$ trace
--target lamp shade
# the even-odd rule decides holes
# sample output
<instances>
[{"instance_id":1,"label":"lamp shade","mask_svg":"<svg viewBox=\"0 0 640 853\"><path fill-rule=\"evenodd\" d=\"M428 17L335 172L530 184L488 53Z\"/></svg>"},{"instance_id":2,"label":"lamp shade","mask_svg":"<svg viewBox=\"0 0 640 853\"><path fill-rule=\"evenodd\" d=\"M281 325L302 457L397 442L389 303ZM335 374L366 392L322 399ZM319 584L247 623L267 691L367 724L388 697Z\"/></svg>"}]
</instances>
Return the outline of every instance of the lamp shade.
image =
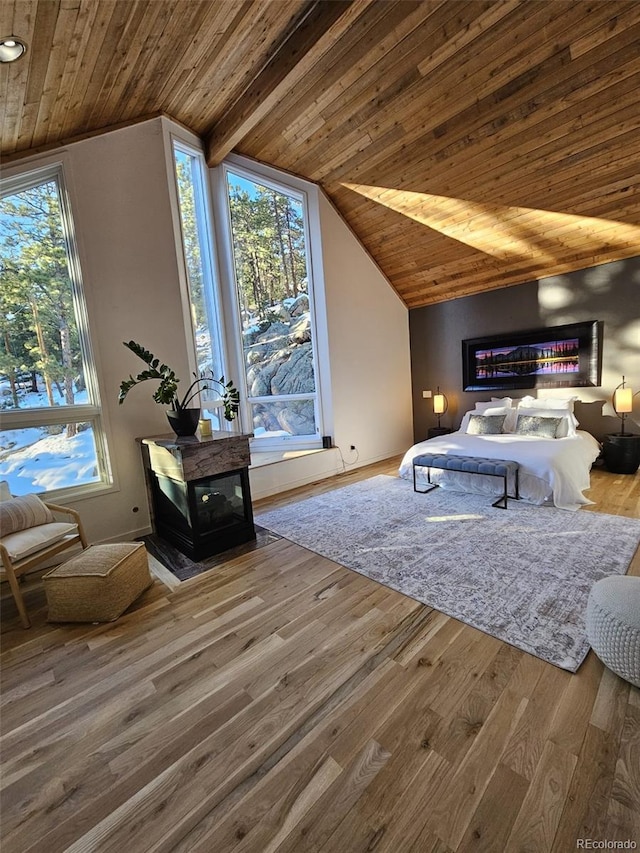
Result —
<instances>
[{"instance_id":1,"label":"lamp shade","mask_svg":"<svg viewBox=\"0 0 640 853\"><path fill-rule=\"evenodd\" d=\"M633 393L631 387L620 387L616 389L614 396L614 408L617 413L628 413L632 412L633 406Z\"/></svg>"},{"instance_id":2,"label":"lamp shade","mask_svg":"<svg viewBox=\"0 0 640 853\"><path fill-rule=\"evenodd\" d=\"M433 397L433 409L435 414L443 414L446 409L445 396L440 393L436 393Z\"/></svg>"}]
</instances>

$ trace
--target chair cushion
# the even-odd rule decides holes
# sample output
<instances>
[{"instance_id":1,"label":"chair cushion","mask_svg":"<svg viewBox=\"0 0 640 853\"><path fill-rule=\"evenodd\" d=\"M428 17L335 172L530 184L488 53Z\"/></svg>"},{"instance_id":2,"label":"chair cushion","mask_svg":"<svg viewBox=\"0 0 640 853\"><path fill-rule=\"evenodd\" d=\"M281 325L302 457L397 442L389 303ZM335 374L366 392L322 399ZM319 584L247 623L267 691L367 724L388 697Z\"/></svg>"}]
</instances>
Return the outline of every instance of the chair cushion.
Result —
<instances>
[{"instance_id":1,"label":"chair cushion","mask_svg":"<svg viewBox=\"0 0 640 853\"><path fill-rule=\"evenodd\" d=\"M22 531L40 525L47 524L54 521L54 516L47 506L34 494L13 498L0 502L0 533L3 538L18 531Z\"/></svg>"},{"instance_id":2,"label":"chair cushion","mask_svg":"<svg viewBox=\"0 0 640 853\"><path fill-rule=\"evenodd\" d=\"M62 522L53 522L28 528L2 537L2 543L6 548L13 561L19 561L51 545L68 535L77 533L77 524Z\"/></svg>"}]
</instances>

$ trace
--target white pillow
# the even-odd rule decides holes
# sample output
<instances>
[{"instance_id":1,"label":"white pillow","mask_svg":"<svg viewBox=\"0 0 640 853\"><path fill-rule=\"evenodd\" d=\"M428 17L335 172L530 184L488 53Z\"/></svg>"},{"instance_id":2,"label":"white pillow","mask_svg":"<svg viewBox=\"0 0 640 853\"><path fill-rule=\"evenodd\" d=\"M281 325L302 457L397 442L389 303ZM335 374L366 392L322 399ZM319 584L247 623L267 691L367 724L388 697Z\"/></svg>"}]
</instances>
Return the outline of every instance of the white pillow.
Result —
<instances>
[{"instance_id":1,"label":"white pillow","mask_svg":"<svg viewBox=\"0 0 640 853\"><path fill-rule=\"evenodd\" d=\"M573 413L565 408L554 409L542 407L538 408L525 406L517 408L516 413L524 414L531 416L553 418L560 418L561 422L556 429L556 438L559 438L576 435L576 428L579 424Z\"/></svg>"},{"instance_id":2,"label":"white pillow","mask_svg":"<svg viewBox=\"0 0 640 853\"><path fill-rule=\"evenodd\" d=\"M515 427L517 414L517 410L510 407L499 407L486 404L478 404L475 410L467 412L463 417L460 427L461 432L468 432L468 426L471 415L492 416L506 416L503 426L502 432L512 432Z\"/></svg>"},{"instance_id":3,"label":"white pillow","mask_svg":"<svg viewBox=\"0 0 640 853\"><path fill-rule=\"evenodd\" d=\"M565 410L573 413L574 409L574 403L580 399L576 395L568 398L544 398L546 397L535 398L531 396L525 396L518 401L518 407L521 408L551 409L556 410Z\"/></svg>"},{"instance_id":4,"label":"white pillow","mask_svg":"<svg viewBox=\"0 0 640 853\"><path fill-rule=\"evenodd\" d=\"M463 416L459 427L459 431L466 433L469 421L471 414L478 414L478 412L474 412L474 410L468 410Z\"/></svg>"},{"instance_id":5,"label":"white pillow","mask_svg":"<svg viewBox=\"0 0 640 853\"><path fill-rule=\"evenodd\" d=\"M487 410L491 410L490 414L505 414L504 409L511 409L512 399L508 397L503 398L494 398L490 401L477 402L474 409L468 411L464 414L458 431L467 432L469 420L471 414L486 414ZM503 428L505 432L511 432L515 425L515 417L510 416L506 420Z\"/></svg>"},{"instance_id":6,"label":"white pillow","mask_svg":"<svg viewBox=\"0 0 640 853\"><path fill-rule=\"evenodd\" d=\"M488 402L477 402L475 405L475 409L476 413L484 413L487 409L491 408L492 409L497 407L504 408L511 408L511 403L510 398L504 398L505 400L509 400L509 402L503 402L503 400L499 400L494 398Z\"/></svg>"}]
</instances>

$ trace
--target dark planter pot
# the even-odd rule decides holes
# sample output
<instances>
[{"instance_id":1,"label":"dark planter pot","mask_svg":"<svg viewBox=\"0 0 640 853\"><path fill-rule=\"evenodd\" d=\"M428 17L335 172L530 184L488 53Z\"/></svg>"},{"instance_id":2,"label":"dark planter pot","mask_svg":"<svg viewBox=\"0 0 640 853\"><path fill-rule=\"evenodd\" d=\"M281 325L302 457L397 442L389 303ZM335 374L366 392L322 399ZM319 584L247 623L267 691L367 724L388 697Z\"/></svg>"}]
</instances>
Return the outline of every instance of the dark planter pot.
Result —
<instances>
[{"instance_id":1,"label":"dark planter pot","mask_svg":"<svg viewBox=\"0 0 640 853\"><path fill-rule=\"evenodd\" d=\"M196 433L201 412L200 408L186 408L178 411L174 410L167 410L167 417L171 426L177 436L190 436Z\"/></svg>"}]
</instances>

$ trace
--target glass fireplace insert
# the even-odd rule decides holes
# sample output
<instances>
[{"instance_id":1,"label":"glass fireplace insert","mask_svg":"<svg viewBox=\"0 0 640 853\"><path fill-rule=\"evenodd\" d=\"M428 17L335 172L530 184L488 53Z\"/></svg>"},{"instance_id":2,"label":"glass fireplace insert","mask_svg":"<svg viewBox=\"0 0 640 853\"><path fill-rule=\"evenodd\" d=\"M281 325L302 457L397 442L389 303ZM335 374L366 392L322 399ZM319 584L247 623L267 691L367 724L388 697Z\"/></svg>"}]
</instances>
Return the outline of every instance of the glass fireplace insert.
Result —
<instances>
[{"instance_id":1,"label":"glass fireplace insert","mask_svg":"<svg viewBox=\"0 0 640 853\"><path fill-rule=\"evenodd\" d=\"M197 561L256 538L255 532L247 468L184 482L153 471L149 472L156 532L193 560Z\"/></svg>"}]
</instances>

